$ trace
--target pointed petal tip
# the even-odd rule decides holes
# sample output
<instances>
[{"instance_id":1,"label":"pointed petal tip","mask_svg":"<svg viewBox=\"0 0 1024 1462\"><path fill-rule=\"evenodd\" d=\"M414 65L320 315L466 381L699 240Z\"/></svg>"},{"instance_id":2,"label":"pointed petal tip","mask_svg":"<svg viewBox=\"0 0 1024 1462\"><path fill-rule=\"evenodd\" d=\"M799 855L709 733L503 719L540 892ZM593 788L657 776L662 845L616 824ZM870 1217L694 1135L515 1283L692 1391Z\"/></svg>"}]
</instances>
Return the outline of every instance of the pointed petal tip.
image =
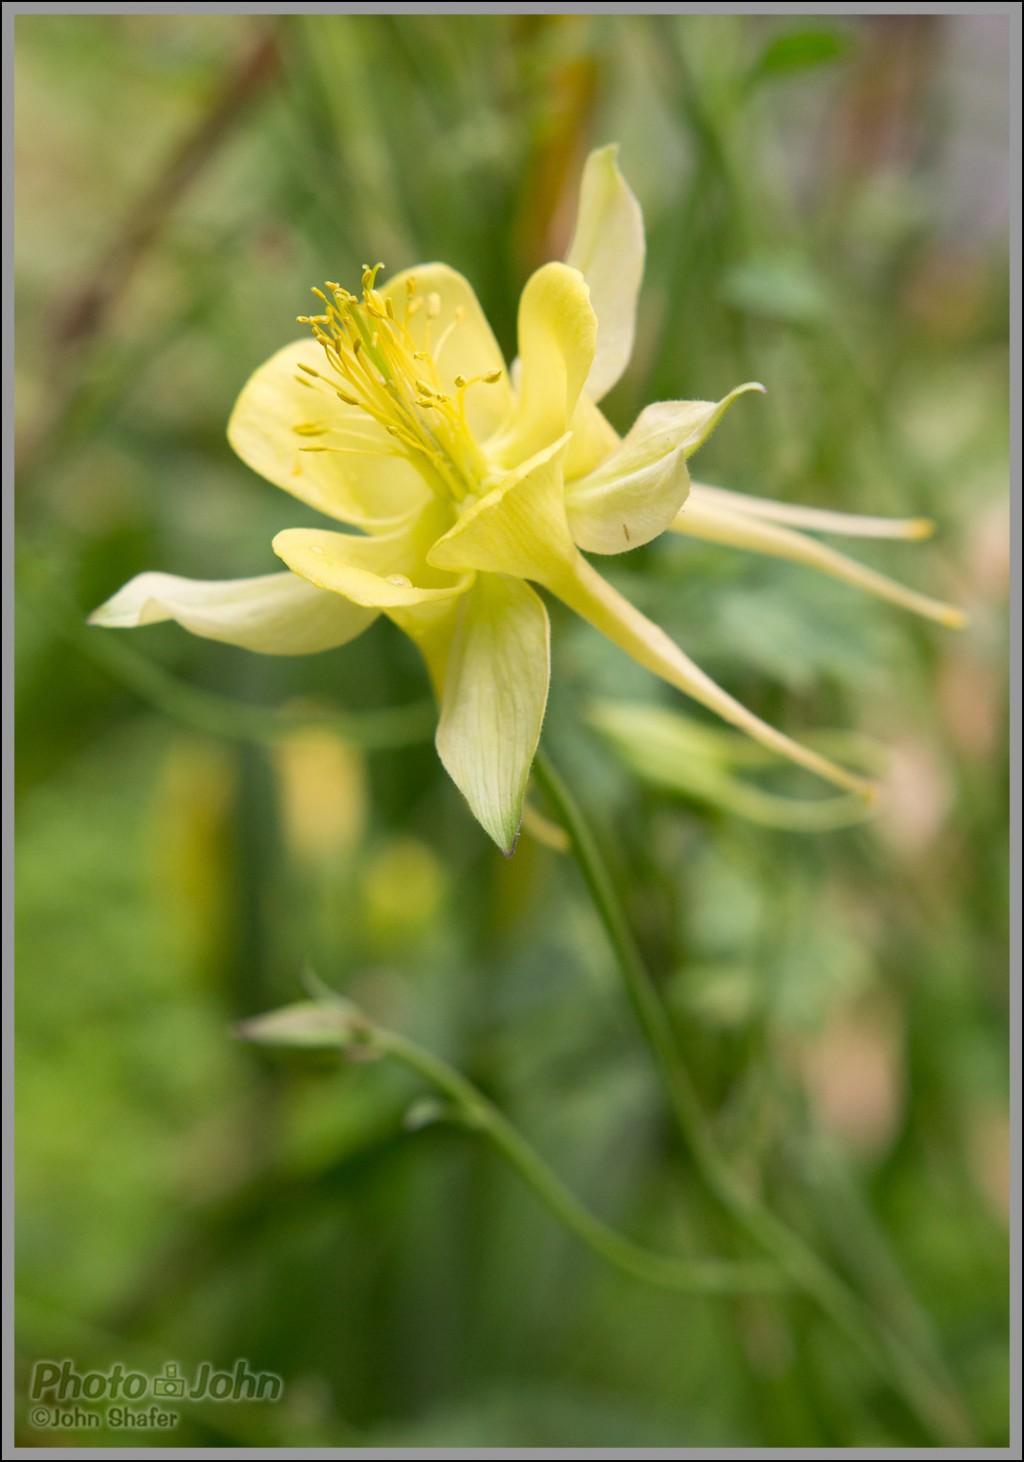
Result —
<instances>
[{"instance_id":1,"label":"pointed petal tip","mask_svg":"<svg viewBox=\"0 0 1024 1462\"><path fill-rule=\"evenodd\" d=\"M470 811L477 822L506 860L510 860L515 854L523 828L523 809L525 794L524 788L523 797L516 810L511 810L505 814L488 815L484 809L479 809L470 804Z\"/></svg>"},{"instance_id":2,"label":"pointed petal tip","mask_svg":"<svg viewBox=\"0 0 1024 1462\"><path fill-rule=\"evenodd\" d=\"M587 162L593 159L608 157L617 161L621 148L621 144L616 141L605 143L593 148L588 155Z\"/></svg>"},{"instance_id":3,"label":"pointed petal tip","mask_svg":"<svg viewBox=\"0 0 1024 1462\"><path fill-rule=\"evenodd\" d=\"M131 603L121 598L123 589L91 611L86 618L86 624L90 626L109 628L133 628L145 624L144 611L150 601Z\"/></svg>"},{"instance_id":4,"label":"pointed petal tip","mask_svg":"<svg viewBox=\"0 0 1024 1462\"><path fill-rule=\"evenodd\" d=\"M511 860L516 851L522 830L522 816L517 817L514 821L501 823L481 816L477 810L470 806L470 810L477 823L500 852L505 860Z\"/></svg>"}]
</instances>

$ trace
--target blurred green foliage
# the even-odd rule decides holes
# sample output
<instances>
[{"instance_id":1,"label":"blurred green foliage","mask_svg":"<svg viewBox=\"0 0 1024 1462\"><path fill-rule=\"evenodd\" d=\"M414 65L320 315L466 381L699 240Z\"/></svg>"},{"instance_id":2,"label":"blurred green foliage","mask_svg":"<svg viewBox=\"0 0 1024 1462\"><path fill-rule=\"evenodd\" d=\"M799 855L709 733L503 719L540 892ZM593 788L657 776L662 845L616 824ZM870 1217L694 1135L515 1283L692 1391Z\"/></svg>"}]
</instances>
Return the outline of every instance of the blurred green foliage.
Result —
<instances>
[{"instance_id":1,"label":"blurred green foliage","mask_svg":"<svg viewBox=\"0 0 1024 1462\"><path fill-rule=\"evenodd\" d=\"M650 249L635 363L607 404L620 429L651 398L718 397L744 378L765 380L768 399L741 403L700 457L700 476L738 489L860 511L936 517L936 545L873 547L864 557L971 610L971 628L957 638L797 569L690 542L660 542L614 564L615 580L732 691L792 733L850 726L893 747L892 785L873 824L798 838L642 787L586 720L594 696L656 700L653 682L590 631L554 610L555 689L544 736L594 817L729 1157L875 1307L943 1351L982 1442L1006 1443L1007 903L1005 689L1007 326L1005 17L884 17L857 21L714 17L194 17L17 17L18 833L19 1379L41 1358L74 1357L77 1368L249 1363L285 1377L283 1402L186 1406L169 1445L871 1446L919 1443L920 1428L817 1313L795 1300L687 1298L646 1289L599 1267L467 1133L401 1126L418 1084L390 1066L276 1058L229 1040L231 1022L296 998L304 965L472 1075L593 1209L641 1241L681 1255L749 1253L680 1153L572 864L528 835L506 863L465 811L433 754L425 675L408 644L382 622L346 649L294 663L250 656L158 626L126 641L82 628L85 612L143 567L216 578L271 570L271 534L313 518L233 460L223 432L248 373L290 337L313 282L440 257L469 275L510 357L518 292L529 269L564 250L576 178L587 148L613 138L647 216ZM80 1444L85 1434L33 1428L21 1411L21 1444Z\"/></svg>"}]
</instances>

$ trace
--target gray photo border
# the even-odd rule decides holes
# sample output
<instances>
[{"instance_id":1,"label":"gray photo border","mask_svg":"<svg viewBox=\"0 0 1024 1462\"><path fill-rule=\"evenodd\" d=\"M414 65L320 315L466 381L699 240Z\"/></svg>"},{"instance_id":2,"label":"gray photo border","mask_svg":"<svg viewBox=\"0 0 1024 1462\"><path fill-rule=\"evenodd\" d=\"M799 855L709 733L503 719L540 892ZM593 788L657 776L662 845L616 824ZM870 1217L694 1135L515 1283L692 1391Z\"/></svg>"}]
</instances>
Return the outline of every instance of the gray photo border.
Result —
<instances>
[{"instance_id":1,"label":"gray photo border","mask_svg":"<svg viewBox=\"0 0 1024 1462\"><path fill-rule=\"evenodd\" d=\"M371 15L603 14L616 15L701 14L772 14L792 16L919 14L1007 15L1010 23L1011 169L1011 401L1015 415L1012 436L1011 552L1012 584L1021 585L1021 193L1021 6L1017 3L879 3L847 3L787 4L641 3L632 7L602 3L581 4L539 0L535 3L445 4L385 3L219 4L188 0L145 4L4 3L3 10L4 179L3 184L3 367L5 384L3 450L3 580L4 996L5 1103L3 1120L5 1193L3 1219L5 1299L3 1336L4 1410L3 1456L15 1458L73 1458L99 1450L90 1448L23 1448L14 1446L13 1189L14 1120L13 1115L13 894L14 826L13 822L14 484L13 398L14 346L13 300L15 19L27 15L155 15L188 14L288 15L300 14ZM1021 906L1011 898L1011 1013L1013 1149L1011 1156L1011 1214L1013 1310L1011 1365L1019 1378L1021 1354L1020 1267L1021 1210L1020 1115L1021 1083ZM1011 887L1019 890L1021 867L1021 672L1021 603L1011 595L1011 837ZM1013 1444L1008 1448L871 1450L872 1457L1019 1457L1021 1442L1021 1392L1015 1386L1011 1418ZM260 1448L125 1448L138 1458L195 1458L260 1457ZM397 1449L388 1454L398 1458L548 1456L546 1449ZM580 1449L577 1455L591 1457L706 1456L700 1449L601 1449ZM378 1458L379 1448L278 1449L278 1455L297 1458ZM782 1449L716 1449L716 1455L739 1458L789 1455ZM814 1457L845 1457L844 1448L802 1452Z\"/></svg>"}]
</instances>

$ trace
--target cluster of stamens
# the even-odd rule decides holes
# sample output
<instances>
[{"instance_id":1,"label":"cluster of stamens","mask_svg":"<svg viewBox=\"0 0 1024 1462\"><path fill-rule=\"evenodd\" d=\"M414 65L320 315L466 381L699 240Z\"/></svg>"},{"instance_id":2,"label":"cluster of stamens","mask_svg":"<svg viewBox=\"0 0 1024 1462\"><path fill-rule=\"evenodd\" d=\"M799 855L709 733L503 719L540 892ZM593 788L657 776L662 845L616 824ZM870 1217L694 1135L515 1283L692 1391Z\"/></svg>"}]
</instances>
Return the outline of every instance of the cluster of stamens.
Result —
<instances>
[{"instance_id":1,"label":"cluster of stamens","mask_svg":"<svg viewBox=\"0 0 1024 1462\"><path fill-rule=\"evenodd\" d=\"M325 306L322 313L298 318L309 327L323 349L330 369L329 374L301 364L303 384L330 389L343 403L363 410L392 437L395 451L410 458L431 485L460 501L478 490L488 466L467 422L464 395L474 385L499 381L500 369L469 379L459 373L452 378L453 391L444 389L435 360L466 314L460 309L432 343L431 327L442 311L438 294L419 295L414 275L405 281L405 301L399 318L393 299L375 288L380 265L363 268L361 298L332 282L313 292ZM350 444L355 434L348 424L342 429L349 445L339 447L323 444L303 446L304 451L380 451L379 443L368 437L366 447ZM294 426L301 436L326 436L334 429L329 422L312 421ZM422 343L417 344L409 325L423 313Z\"/></svg>"}]
</instances>

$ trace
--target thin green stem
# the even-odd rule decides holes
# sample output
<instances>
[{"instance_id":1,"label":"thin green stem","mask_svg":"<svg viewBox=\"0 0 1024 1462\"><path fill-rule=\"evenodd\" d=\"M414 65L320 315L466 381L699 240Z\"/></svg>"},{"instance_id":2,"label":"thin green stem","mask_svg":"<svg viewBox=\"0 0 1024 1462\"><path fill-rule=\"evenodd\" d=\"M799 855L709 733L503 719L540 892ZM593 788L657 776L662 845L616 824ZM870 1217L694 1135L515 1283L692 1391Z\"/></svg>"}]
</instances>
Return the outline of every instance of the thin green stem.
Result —
<instances>
[{"instance_id":1,"label":"thin green stem","mask_svg":"<svg viewBox=\"0 0 1024 1462\"><path fill-rule=\"evenodd\" d=\"M109 637L115 632L100 630L71 630L65 627L60 631L87 656L121 684L162 713L197 730L235 740L264 745L303 728L320 727L334 731L344 742L368 751L423 743L430 739L436 720L436 710L429 700L375 710L346 712L313 706L270 707L253 704L185 683L159 665Z\"/></svg>"},{"instance_id":2,"label":"thin green stem","mask_svg":"<svg viewBox=\"0 0 1024 1462\"><path fill-rule=\"evenodd\" d=\"M370 1055L391 1057L416 1074L451 1104L439 1115L489 1139L540 1200L564 1226L600 1257L635 1280L679 1292L714 1294L776 1292L786 1284L777 1267L760 1261L685 1260L655 1253L630 1241L588 1211L488 1097L455 1068L405 1035L375 1024L357 1007L328 987L309 969L305 981L313 999L243 1022L234 1029L237 1037L263 1045L347 1051L355 1057Z\"/></svg>"},{"instance_id":3,"label":"thin green stem","mask_svg":"<svg viewBox=\"0 0 1024 1462\"><path fill-rule=\"evenodd\" d=\"M534 764L535 777L569 838L573 855L612 946L630 1003L660 1072L676 1122L699 1173L720 1203L775 1262L793 1285L813 1299L899 1393L930 1432L941 1442L965 1444L971 1432L963 1410L945 1378L935 1377L910 1346L864 1304L799 1235L772 1214L733 1172L719 1149L692 1082L666 1008L635 941L598 843L576 800L546 755L539 751Z\"/></svg>"},{"instance_id":4,"label":"thin green stem","mask_svg":"<svg viewBox=\"0 0 1024 1462\"><path fill-rule=\"evenodd\" d=\"M368 751L416 744L429 740L436 724L436 709L427 699L403 706L348 712L316 707L269 707L256 705L185 683L117 638L119 632L88 627L75 606L39 558L24 550L19 555L17 608L27 610L127 689L165 715L205 733L263 745L311 725L335 731L344 741Z\"/></svg>"},{"instance_id":5,"label":"thin green stem","mask_svg":"<svg viewBox=\"0 0 1024 1462\"><path fill-rule=\"evenodd\" d=\"M665 1289L690 1293L721 1294L778 1291L781 1277L775 1267L760 1262L690 1261L654 1253L628 1240L585 1208L515 1127L485 1095L453 1067L403 1035L370 1025L362 1038L374 1048L403 1063L451 1101L464 1125L488 1138L538 1198L564 1226L597 1255L633 1279Z\"/></svg>"}]
</instances>

